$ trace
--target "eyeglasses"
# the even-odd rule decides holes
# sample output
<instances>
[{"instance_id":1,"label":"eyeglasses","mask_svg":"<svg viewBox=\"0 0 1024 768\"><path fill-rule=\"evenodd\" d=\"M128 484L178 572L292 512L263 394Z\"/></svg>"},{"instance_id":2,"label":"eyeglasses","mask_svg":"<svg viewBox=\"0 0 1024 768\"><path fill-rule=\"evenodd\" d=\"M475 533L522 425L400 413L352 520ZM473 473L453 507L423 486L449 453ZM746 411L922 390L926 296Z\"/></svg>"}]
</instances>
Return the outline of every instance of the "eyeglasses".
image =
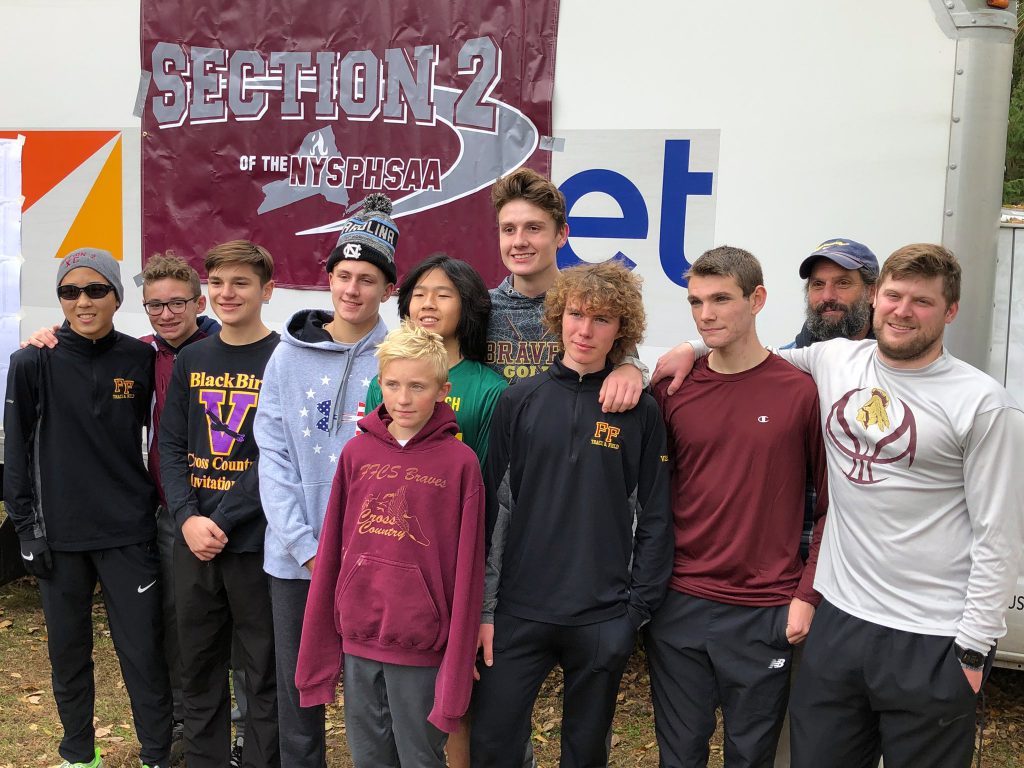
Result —
<instances>
[{"instance_id":1,"label":"eyeglasses","mask_svg":"<svg viewBox=\"0 0 1024 768\"><path fill-rule=\"evenodd\" d=\"M62 285L57 288L57 294L60 299L68 301L76 301L80 296L84 292L88 298L96 300L106 297L114 289L113 285L100 283L90 283L85 286L69 285Z\"/></svg>"},{"instance_id":2,"label":"eyeglasses","mask_svg":"<svg viewBox=\"0 0 1024 768\"><path fill-rule=\"evenodd\" d=\"M188 302L196 300L200 297L201 293L188 299L173 299L165 302L157 301L153 301L145 302L143 305L150 316L156 317L162 314L164 308L166 307L170 310L172 314L181 314L187 306Z\"/></svg>"}]
</instances>

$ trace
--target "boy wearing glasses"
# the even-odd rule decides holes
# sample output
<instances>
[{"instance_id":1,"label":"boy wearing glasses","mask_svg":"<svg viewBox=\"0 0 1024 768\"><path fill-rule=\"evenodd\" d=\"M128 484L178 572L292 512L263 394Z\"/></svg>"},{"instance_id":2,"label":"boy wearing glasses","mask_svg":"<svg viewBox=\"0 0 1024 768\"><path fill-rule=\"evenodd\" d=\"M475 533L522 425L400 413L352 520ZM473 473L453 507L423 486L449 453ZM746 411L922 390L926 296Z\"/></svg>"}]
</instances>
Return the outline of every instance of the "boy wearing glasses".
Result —
<instances>
[{"instance_id":1,"label":"boy wearing glasses","mask_svg":"<svg viewBox=\"0 0 1024 768\"><path fill-rule=\"evenodd\" d=\"M174 722L172 746L176 755L181 753L184 714L181 686L182 669L174 600L172 556L177 530L173 517L169 514L160 477L159 445L157 437L161 417L176 357L186 346L217 332L221 327L213 318L200 315L206 305L206 298L202 295L199 275L185 260L169 253L152 256L143 269L143 304L155 333L140 338L155 350L155 386L151 424L148 433L148 466L161 500L157 515L157 540L164 590L165 651L171 680Z\"/></svg>"},{"instance_id":2,"label":"boy wearing glasses","mask_svg":"<svg viewBox=\"0 0 1024 768\"><path fill-rule=\"evenodd\" d=\"M155 524L156 492L139 450L153 390L153 351L145 344L113 330L113 317L123 298L119 266L109 252L84 247L65 256L57 271L57 293L67 322L58 331L56 348L27 347L11 355L4 422L6 436L4 502L18 533L24 565L39 581L48 639L54 695L64 731L59 750L67 766L96 768L102 764L93 729L94 685L92 670L92 599L97 579L101 584L113 638L131 703L144 766L168 766L171 732L171 699L162 646L161 594Z\"/></svg>"}]
</instances>

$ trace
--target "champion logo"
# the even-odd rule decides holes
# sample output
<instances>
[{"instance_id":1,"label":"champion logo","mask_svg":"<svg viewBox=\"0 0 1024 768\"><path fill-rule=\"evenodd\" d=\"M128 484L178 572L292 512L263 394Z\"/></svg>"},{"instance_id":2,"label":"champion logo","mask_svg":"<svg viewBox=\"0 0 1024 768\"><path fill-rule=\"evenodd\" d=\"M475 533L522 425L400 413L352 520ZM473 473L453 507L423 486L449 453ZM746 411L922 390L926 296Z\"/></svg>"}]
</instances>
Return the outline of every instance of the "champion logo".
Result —
<instances>
[{"instance_id":1,"label":"champion logo","mask_svg":"<svg viewBox=\"0 0 1024 768\"><path fill-rule=\"evenodd\" d=\"M143 586L140 585L137 589L137 591L140 595L144 593L156 584L156 579L147 585Z\"/></svg>"},{"instance_id":2,"label":"champion logo","mask_svg":"<svg viewBox=\"0 0 1024 768\"><path fill-rule=\"evenodd\" d=\"M343 248L343 256L347 259L359 259L361 256L361 244L357 243L347 243Z\"/></svg>"},{"instance_id":3,"label":"champion logo","mask_svg":"<svg viewBox=\"0 0 1024 768\"><path fill-rule=\"evenodd\" d=\"M771 660L768 666L769 669L783 669L786 663L786 658L777 658Z\"/></svg>"},{"instance_id":4,"label":"champion logo","mask_svg":"<svg viewBox=\"0 0 1024 768\"><path fill-rule=\"evenodd\" d=\"M765 415L762 415L757 417L757 421L762 424L770 422L769 421L769 417Z\"/></svg>"},{"instance_id":5,"label":"champion logo","mask_svg":"<svg viewBox=\"0 0 1024 768\"><path fill-rule=\"evenodd\" d=\"M22 552L21 555L22 558L27 561L31 561L34 560L34 553L24 554L26 553Z\"/></svg>"}]
</instances>

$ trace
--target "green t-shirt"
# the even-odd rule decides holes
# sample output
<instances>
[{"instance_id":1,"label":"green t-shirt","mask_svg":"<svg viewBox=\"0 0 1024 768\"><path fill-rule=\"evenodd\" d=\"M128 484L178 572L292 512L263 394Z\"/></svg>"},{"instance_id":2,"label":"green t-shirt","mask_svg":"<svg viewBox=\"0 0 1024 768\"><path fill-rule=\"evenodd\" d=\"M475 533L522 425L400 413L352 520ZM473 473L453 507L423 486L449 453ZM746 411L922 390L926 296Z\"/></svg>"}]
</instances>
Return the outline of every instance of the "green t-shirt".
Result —
<instances>
[{"instance_id":1,"label":"green t-shirt","mask_svg":"<svg viewBox=\"0 0 1024 768\"><path fill-rule=\"evenodd\" d=\"M491 417L499 396L509 386L504 378L479 361L463 360L449 370L449 380L452 386L446 401L454 411L460 431L457 437L473 449L482 464L486 461ZM366 413L370 413L383 402L378 377L374 377L369 386L366 397Z\"/></svg>"}]
</instances>

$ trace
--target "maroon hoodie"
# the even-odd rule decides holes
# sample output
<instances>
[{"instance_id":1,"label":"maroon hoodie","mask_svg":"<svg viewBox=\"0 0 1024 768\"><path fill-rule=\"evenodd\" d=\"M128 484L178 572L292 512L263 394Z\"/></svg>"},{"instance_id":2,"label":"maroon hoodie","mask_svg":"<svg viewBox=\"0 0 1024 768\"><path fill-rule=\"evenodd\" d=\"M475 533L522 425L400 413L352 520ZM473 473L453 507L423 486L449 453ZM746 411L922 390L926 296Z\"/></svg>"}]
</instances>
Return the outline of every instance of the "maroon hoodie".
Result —
<instances>
[{"instance_id":1,"label":"maroon hoodie","mask_svg":"<svg viewBox=\"0 0 1024 768\"><path fill-rule=\"evenodd\" d=\"M428 720L442 731L453 733L469 705L482 601L484 562L484 494L478 459L472 450L454 437L459 430L452 409L440 402L426 425L403 448L387 430L390 418L382 405L358 423L363 432L346 443L340 458L320 538L303 625L296 676L302 707L333 702L345 654L391 664L438 668L434 705Z\"/></svg>"}]
</instances>

